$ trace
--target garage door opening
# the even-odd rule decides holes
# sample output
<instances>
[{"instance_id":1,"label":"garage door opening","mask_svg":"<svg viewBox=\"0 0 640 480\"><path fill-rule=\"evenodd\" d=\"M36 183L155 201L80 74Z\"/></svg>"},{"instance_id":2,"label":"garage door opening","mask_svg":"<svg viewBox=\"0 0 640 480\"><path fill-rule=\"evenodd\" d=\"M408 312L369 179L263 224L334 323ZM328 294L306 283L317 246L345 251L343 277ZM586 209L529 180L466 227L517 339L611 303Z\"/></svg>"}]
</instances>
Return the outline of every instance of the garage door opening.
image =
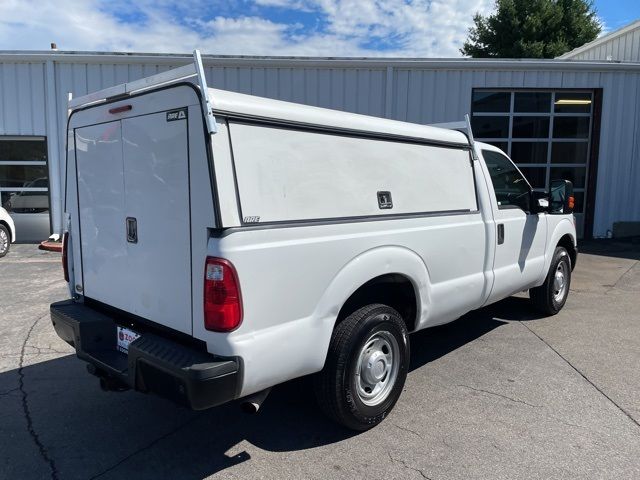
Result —
<instances>
[{"instance_id":1,"label":"garage door opening","mask_svg":"<svg viewBox=\"0 0 640 480\"><path fill-rule=\"evenodd\" d=\"M579 237L591 236L589 212L589 195L595 192L595 178L590 178L592 169L590 165L595 142L594 126L597 122L594 113L598 111L596 107L596 93L592 90L520 90L474 89L472 99L472 125L474 137L481 141L495 145L507 153L523 172L536 191L547 191L551 182L556 179L567 179L573 182L576 200L575 215Z\"/></svg>"}]
</instances>

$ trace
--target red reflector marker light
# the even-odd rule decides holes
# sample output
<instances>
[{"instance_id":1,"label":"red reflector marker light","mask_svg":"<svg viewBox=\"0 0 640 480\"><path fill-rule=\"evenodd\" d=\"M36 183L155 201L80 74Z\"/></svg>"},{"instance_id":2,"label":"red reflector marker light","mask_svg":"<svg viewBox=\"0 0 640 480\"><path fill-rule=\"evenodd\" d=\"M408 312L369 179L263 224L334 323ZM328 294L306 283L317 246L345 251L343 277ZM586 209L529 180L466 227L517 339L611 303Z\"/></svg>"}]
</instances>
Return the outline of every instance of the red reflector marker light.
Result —
<instances>
[{"instance_id":1,"label":"red reflector marker light","mask_svg":"<svg viewBox=\"0 0 640 480\"><path fill-rule=\"evenodd\" d=\"M241 324L243 315L241 295L237 273L232 264L227 260L214 257L207 257L205 269L204 288L204 322L206 330L221 332L229 332L237 328Z\"/></svg>"},{"instance_id":2,"label":"red reflector marker light","mask_svg":"<svg viewBox=\"0 0 640 480\"><path fill-rule=\"evenodd\" d=\"M127 111L132 110L132 105L121 105L123 106L116 107L109 109L109 113L114 114L123 112Z\"/></svg>"},{"instance_id":3,"label":"red reflector marker light","mask_svg":"<svg viewBox=\"0 0 640 480\"><path fill-rule=\"evenodd\" d=\"M62 242L62 263L65 282L69 282L68 259L68 254L69 232L67 231L63 233Z\"/></svg>"}]
</instances>

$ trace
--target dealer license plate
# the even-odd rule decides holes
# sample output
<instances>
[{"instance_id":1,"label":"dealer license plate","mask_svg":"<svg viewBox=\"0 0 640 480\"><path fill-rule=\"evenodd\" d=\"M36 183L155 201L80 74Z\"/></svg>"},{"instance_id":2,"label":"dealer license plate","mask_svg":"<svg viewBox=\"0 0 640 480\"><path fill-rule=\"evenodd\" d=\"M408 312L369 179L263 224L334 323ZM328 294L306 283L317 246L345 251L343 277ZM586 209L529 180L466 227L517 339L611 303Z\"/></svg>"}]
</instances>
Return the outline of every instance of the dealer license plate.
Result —
<instances>
[{"instance_id":1,"label":"dealer license plate","mask_svg":"<svg viewBox=\"0 0 640 480\"><path fill-rule=\"evenodd\" d=\"M123 353L128 353L129 345L140 336L139 334L130 329L119 326L117 326L117 350Z\"/></svg>"}]
</instances>

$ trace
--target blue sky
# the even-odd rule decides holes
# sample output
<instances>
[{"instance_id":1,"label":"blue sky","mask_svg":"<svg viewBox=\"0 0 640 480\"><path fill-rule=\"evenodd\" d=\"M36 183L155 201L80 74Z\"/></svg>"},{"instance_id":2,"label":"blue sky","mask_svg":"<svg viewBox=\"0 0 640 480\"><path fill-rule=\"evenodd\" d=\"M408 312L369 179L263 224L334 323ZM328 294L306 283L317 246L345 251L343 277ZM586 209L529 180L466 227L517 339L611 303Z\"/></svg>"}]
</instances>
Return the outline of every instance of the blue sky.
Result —
<instances>
[{"instance_id":1,"label":"blue sky","mask_svg":"<svg viewBox=\"0 0 640 480\"><path fill-rule=\"evenodd\" d=\"M640 0L597 0L595 5L598 15L604 22L607 30L614 30L622 27L630 23L635 20L640 19Z\"/></svg>"},{"instance_id":2,"label":"blue sky","mask_svg":"<svg viewBox=\"0 0 640 480\"><path fill-rule=\"evenodd\" d=\"M61 50L164 52L190 52L194 47L211 54L345 56L458 57L475 12L489 14L495 5L492 0L190 0L1 0L0 5L0 50L20 49L45 50L55 41ZM617 29L640 17L640 0L597 0L595 6L606 31Z\"/></svg>"}]
</instances>

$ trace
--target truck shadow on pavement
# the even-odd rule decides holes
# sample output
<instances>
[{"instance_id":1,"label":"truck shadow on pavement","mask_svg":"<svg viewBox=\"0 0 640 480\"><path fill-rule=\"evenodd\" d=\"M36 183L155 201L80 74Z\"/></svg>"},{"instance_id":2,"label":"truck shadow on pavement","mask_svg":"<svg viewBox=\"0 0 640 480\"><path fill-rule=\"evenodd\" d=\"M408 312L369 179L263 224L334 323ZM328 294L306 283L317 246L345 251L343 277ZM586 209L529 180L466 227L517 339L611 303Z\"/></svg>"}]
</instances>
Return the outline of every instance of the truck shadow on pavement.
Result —
<instances>
[{"instance_id":1,"label":"truck shadow on pavement","mask_svg":"<svg viewBox=\"0 0 640 480\"><path fill-rule=\"evenodd\" d=\"M580 253L609 257L613 257L634 260L640 260L640 237L625 239L602 239L581 241L578 246ZM580 261L578 258L578 266Z\"/></svg>"},{"instance_id":2,"label":"truck shadow on pavement","mask_svg":"<svg viewBox=\"0 0 640 480\"><path fill-rule=\"evenodd\" d=\"M3 423L4 438L1 442L7 478L118 478L123 477L200 479L252 459L246 448L250 444L267 451L280 452L298 451L341 441L354 435L324 418L315 405L309 378L298 379L275 388L257 415L242 414L237 402L203 412L192 412L155 397L134 392L106 393L100 390L96 379L85 372L84 363L69 355L0 374L0 401L0 417L11 420ZM480 337L511 320L529 320L534 318L525 299L512 298L498 304L466 315L456 322L412 335L411 370L415 370Z\"/></svg>"},{"instance_id":3,"label":"truck shadow on pavement","mask_svg":"<svg viewBox=\"0 0 640 480\"><path fill-rule=\"evenodd\" d=\"M419 331L411 335L411 360L410 371L415 370L477 339L510 321L525 321L536 320L545 317L533 309L528 298L518 297L510 297L497 303L469 313L455 321L444 325Z\"/></svg>"}]
</instances>

